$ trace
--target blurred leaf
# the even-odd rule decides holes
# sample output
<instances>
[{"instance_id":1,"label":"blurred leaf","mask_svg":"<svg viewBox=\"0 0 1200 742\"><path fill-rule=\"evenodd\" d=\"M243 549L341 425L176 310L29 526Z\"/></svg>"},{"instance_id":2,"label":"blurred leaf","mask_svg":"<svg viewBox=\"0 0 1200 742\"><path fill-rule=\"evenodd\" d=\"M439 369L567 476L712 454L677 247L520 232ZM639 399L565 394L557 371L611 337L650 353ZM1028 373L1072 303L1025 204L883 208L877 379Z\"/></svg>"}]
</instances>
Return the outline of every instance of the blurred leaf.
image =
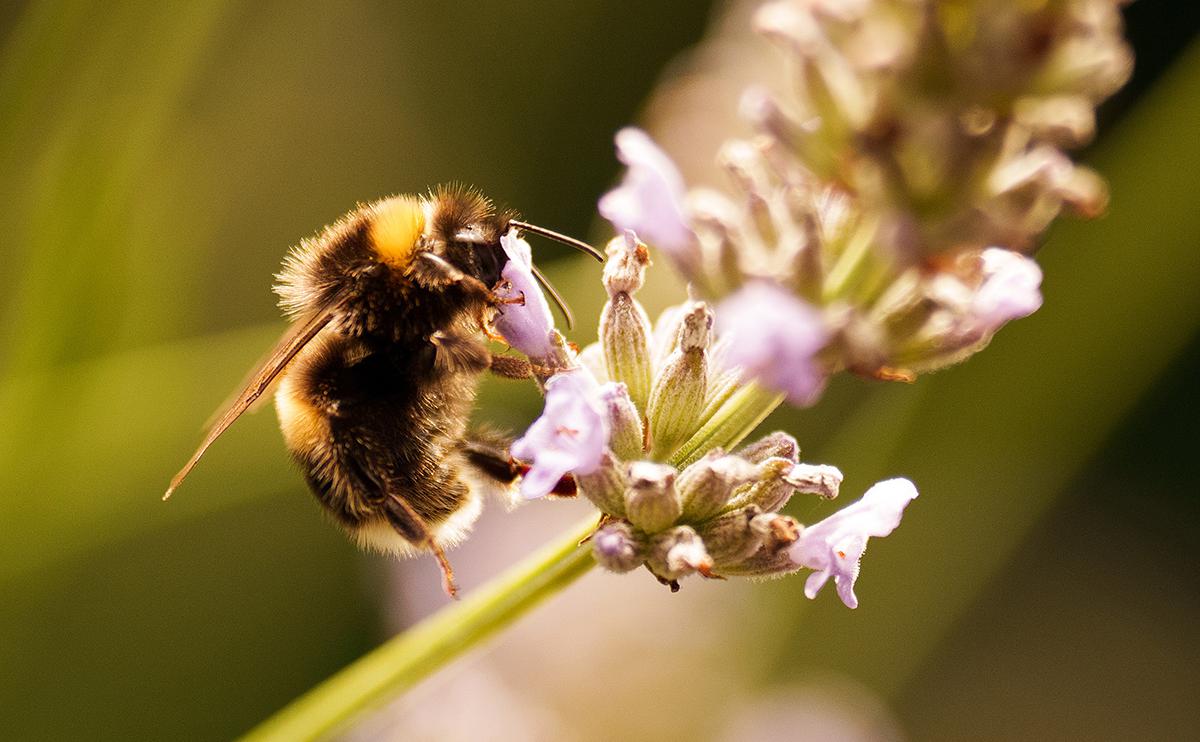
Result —
<instances>
[{"instance_id":1,"label":"blurred leaf","mask_svg":"<svg viewBox=\"0 0 1200 742\"><path fill-rule=\"evenodd\" d=\"M249 416L218 444L220 453L209 458L184 489L169 503L158 502L175 462L182 463L200 438L199 424L180 426L180 420L203 421L222 400L211 388L233 389L246 370L281 331L275 328L246 330L220 337L127 353L0 382L0 403L7 424L0 431L0 491L11 494L0 500L0 521L22 523L0 542L0 585L139 531L159 527L269 492L269 483L287 481L287 464L271 412ZM204 485L223 480L225 486Z\"/></svg>"},{"instance_id":2,"label":"blurred leaf","mask_svg":"<svg viewBox=\"0 0 1200 742\"><path fill-rule=\"evenodd\" d=\"M140 199L140 180L210 33L227 2L210 0L173 7L151 2L117 4L112 7L35 2L24 20L13 51L0 74L0 96L13 95L18 106L8 110L0 127L0 161L6 165L1 190L10 206L0 217L0 228L20 251L8 257L12 264L20 265L19 280L7 289L5 314L0 318L5 356L0 372L28 373L55 363L86 357L101 350L118 322L122 281L119 259L122 245L114 242ZM38 47L33 40L40 31L49 35L50 48ZM52 107L44 97L47 86L56 91ZM73 28L79 33L69 37L56 29Z\"/></svg>"}]
</instances>

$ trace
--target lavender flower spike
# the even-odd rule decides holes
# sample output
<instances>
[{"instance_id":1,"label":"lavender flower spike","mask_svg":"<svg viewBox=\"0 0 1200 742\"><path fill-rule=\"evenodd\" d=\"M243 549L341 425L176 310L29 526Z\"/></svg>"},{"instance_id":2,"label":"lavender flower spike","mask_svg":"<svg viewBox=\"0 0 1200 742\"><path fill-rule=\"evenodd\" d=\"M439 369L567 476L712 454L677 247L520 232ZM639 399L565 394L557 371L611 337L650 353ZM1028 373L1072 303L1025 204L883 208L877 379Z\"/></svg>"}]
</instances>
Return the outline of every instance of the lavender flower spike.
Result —
<instances>
[{"instance_id":1,"label":"lavender flower spike","mask_svg":"<svg viewBox=\"0 0 1200 742\"><path fill-rule=\"evenodd\" d=\"M829 342L829 332L817 310L778 285L760 281L748 284L720 304L716 311L718 335L730 339L725 361L728 366L738 366L765 386L784 392L795 405L806 406L814 404L824 388L827 373L815 356Z\"/></svg>"},{"instance_id":2,"label":"lavender flower spike","mask_svg":"<svg viewBox=\"0 0 1200 742\"><path fill-rule=\"evenodd\" d=\"M504 304L494 322L495 328L509 344L532 359L541 360L553 357L555 348L550 338L554 325L552 315L546 299L532 272L531 248L527 242L517 236L516 230L511 230L499 240L509 259L502 272L504 283L496 293L502 299L519 299L523 297L523 303Z\"/></svg>"},{"instance_id":3,"label":"lavender flower spike","mask_svg":"<svg viewBox=\"0 0 1200 742\"><path fill-rule=\"evenodd\" d=\"M674 257L680 257L680 253L695 248L695 238L684 212L685 187L682 177L674 164L643 130L627 127L616 134L618 158L629 167L620 186L604 195L598 203L599 212L620 231L633 230L642 238Z\"/></svg>"},{"instance_id":4,"label":"lavender flower spike","mask_svg":"<svg viewBox=\"0 0 1200 742\"><path fill-rule=\"evenodd\" d=\"M572 472L582 475L592 473L600 465L610 434L607 411L601 401L601 388L584 368L575 368L557 373L545 383L545 407L542 415L532 424L523 437L513 443L510 450L513 456L532 463L521 482L520 493L527 499L536 499L547 495L564 474Z\"/></svg>"},{"instance_id":5,"label":"lavender flower spike","mask_svg":"<svg viewBox=\"0 0 1200 742\"><path fill-rule=\"evenodd\" d=\"M878 483L869 489L860 500L819 522L803 529L798 540L789 548L789 556L794 563L815 570L805 584L805 594L811 600L832 576L839 596L846 606L852 609L857 607L858 601L853 589L860 570L860 561L870 537L885 537L899 525L903 510L918 494L914 485L907 479L897 478Z\"/></svg>"}]
</instances>

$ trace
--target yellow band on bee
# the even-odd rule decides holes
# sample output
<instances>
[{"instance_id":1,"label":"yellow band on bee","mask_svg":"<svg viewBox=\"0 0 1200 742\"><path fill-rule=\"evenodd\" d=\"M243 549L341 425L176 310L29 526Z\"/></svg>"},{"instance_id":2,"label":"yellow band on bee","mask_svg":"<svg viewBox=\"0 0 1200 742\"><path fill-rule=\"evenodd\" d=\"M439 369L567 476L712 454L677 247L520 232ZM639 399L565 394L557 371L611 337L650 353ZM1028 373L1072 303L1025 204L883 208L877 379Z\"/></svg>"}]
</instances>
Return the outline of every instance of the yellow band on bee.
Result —
<instances>
[{"instance_id":1,"label":"yellow band on bee","mask_svg":"<svg viewBox=\"0 0 1200 742\"><path fill-rule=\"evenodd\" d=\"M406 265L411 259L418 241L425 228L425 217L423 207L419 199L411 196L397 196L380 202L375 206L370 232L373 247L383 261L400 266Z\"/></svg>"}]
</instances>

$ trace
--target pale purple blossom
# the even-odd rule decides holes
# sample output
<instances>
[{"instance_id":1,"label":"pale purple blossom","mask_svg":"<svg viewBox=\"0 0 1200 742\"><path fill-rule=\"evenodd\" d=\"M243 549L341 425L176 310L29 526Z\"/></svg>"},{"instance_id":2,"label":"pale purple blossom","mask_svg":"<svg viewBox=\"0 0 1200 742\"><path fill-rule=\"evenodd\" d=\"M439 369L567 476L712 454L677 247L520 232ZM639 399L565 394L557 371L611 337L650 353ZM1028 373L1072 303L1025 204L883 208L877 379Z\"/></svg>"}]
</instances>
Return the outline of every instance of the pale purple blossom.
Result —
<instances>
[{"instance_id":1,"label":"pale purple blossom","mask_svg":"<svg viewBox=\"0 0 1200 742\"><path fill-rule=\"evenodd\" d=\"M610 429L607 411L602 401L602 389L585 369L575 368L557 373L546 382L544 412L510 448L513 456L529 463L530 467L521 480L520 493L527 499L541 498L551 492L558 481L567 473L590 474L599 466L609 439Z\"/></svg>"},{"instance_id":2,"label":"pale purple blossom","mask_svg":"<svg viewBox=\"0 0 1200 742\"><path fill-rule=\"evenodd\" d=\"M531 358L543 360L555 354L551 336L554 325L553 318L546 299L532 272L531 248L527 242L517 236L516 230L511 230L500 238L501 245L509 258L501 274L504 282L495 294L502 299L516 300L523 298L523 302L503 304L494 323L495 328L510 345Z\"/></svg>"},{"instance_id":3,"label":"pale purple blossom","mask_svg":"<svg viewBox=\"0 0 1200 742\"><path fill-rule=\"evenodd\" d=\"M858 601L853 589L860 570L860 561L870 537L885 537L899 525L904 508L918 495L915 486L907 479L897 478L877 483L868 490L860 500L817 523L803 529L798 540L789 548L789 556L794 563L816 571L806 581L805 594L811 600L830 578L834 579L839 597L846 606L852 609L857 607Z\"/></svg>"},{"instance_id":4,"label":"pale purple blossom","mask_svg":"<svg viewBox=\"0 0 1200 742\"><path fill-rule=\"evenodd\" d=\"M644 131L634 128L624 128L616 134L617 157L629 168L620 186L601 197L598 211L620 231L632 230L651 244L673 255L694 247L695 237L685 214L684 201L686 193L683 179L675 165Z\"/></svg>"},{"instance_id":5,"label":"pale purple blossom","mask_svg":"<svg viewBox=\"0 0 1200 742\"><path fill-rule=\"evenodd\" d=\"M816 357L829 340L828 330L817 310L778 285L761 281L748 284L722 302L716 310L718 335L729 343L725 357L728 367L736 366L766 386L785 393L794 404L807 407L815 402L824 388L827 373Z\"/></svg>"},{"instance_id":6,"label":"pale purple blossom","mask_svg":"<svg viewBox=\"0 0 1200 742\"><path fill-rule=\"evenodd\" d=\"M1040 286L1042 279L1042 271L1035 261L1017 252L997 247L990 247L983 251L980 258L982 265L982 281L975 293L971 303L970 312L973 328L985 334L992 334L1008 321L1030 315L1042 305Z\"/></svg>"}]
</instances>

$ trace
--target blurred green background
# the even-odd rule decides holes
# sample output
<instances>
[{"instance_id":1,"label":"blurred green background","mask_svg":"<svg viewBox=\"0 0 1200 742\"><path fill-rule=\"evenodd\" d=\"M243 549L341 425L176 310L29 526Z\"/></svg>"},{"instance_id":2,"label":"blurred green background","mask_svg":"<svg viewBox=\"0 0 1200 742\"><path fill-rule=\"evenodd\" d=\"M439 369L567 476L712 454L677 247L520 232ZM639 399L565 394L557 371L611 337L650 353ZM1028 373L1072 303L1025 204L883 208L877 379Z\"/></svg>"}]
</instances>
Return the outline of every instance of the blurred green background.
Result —
<instances>
[{"instance_id":1,"label":"blurred green background","mask_svg":"<svg viewBox=\"0 0 1200 742\"><path fill-rule=\"evenodd\" d=\"M198 439L200 427L282 329L268 285L287 247L363 200L455 179L474 184L537 223L601 240L593 203L617 174L610 135L637 117L656 82L705 31L713 5L692 0L461 3L59 2L37 0L0 5L0 561L0 739L230 739L438 603L414 598L434 580L430 564L391 565L358 553L323 518L288 463L270 411L247 417L225 436L170 504L158 496ZM804 601L801 578L759 585L691 584L674 597L643 576L589 576L492 649L496 686L535 707L541 726L495 724L484 739L531 738L517 729L558 729L557 738L747 738L741 723L821 707L873 708L864 738L1200 739L1200 587L1197 562L1200 341L1200 53L1189 3L1141 1L1126 10L1140 65L1134 83L1103 110L1101 140L1084 156L1110 179L1114 204L1104 221L1058 224L1044 249L1046 307L1006 330L972 362L903 388L842 379L819 409L769 421L798 435L810 459L840 465L850 497L883 476L910 475L923 491L898 532L870 547L854 613L831 598ZM467 588L556 533L540 502L507 515L495 506L464 553ZM603 296L595 270L556 245L535 244L540 260L583 318L595 315ZM520 430L540 404L526 385L487 381L479 415ZM507 698L491 685L466 692L434 682L419 709L436 720ZM561 681L513 675L505 656L542 668L582 647L619 660ZM400 703L375 732L398 739L459 739ZM679 297L665 281L647 301L657 307ZM799 518L821 517L828 508L803 505ZM573 339L587 343L595 333L586 320ZM815 739L800 720L785 729Z\"/></svg>"}]
</instances>

